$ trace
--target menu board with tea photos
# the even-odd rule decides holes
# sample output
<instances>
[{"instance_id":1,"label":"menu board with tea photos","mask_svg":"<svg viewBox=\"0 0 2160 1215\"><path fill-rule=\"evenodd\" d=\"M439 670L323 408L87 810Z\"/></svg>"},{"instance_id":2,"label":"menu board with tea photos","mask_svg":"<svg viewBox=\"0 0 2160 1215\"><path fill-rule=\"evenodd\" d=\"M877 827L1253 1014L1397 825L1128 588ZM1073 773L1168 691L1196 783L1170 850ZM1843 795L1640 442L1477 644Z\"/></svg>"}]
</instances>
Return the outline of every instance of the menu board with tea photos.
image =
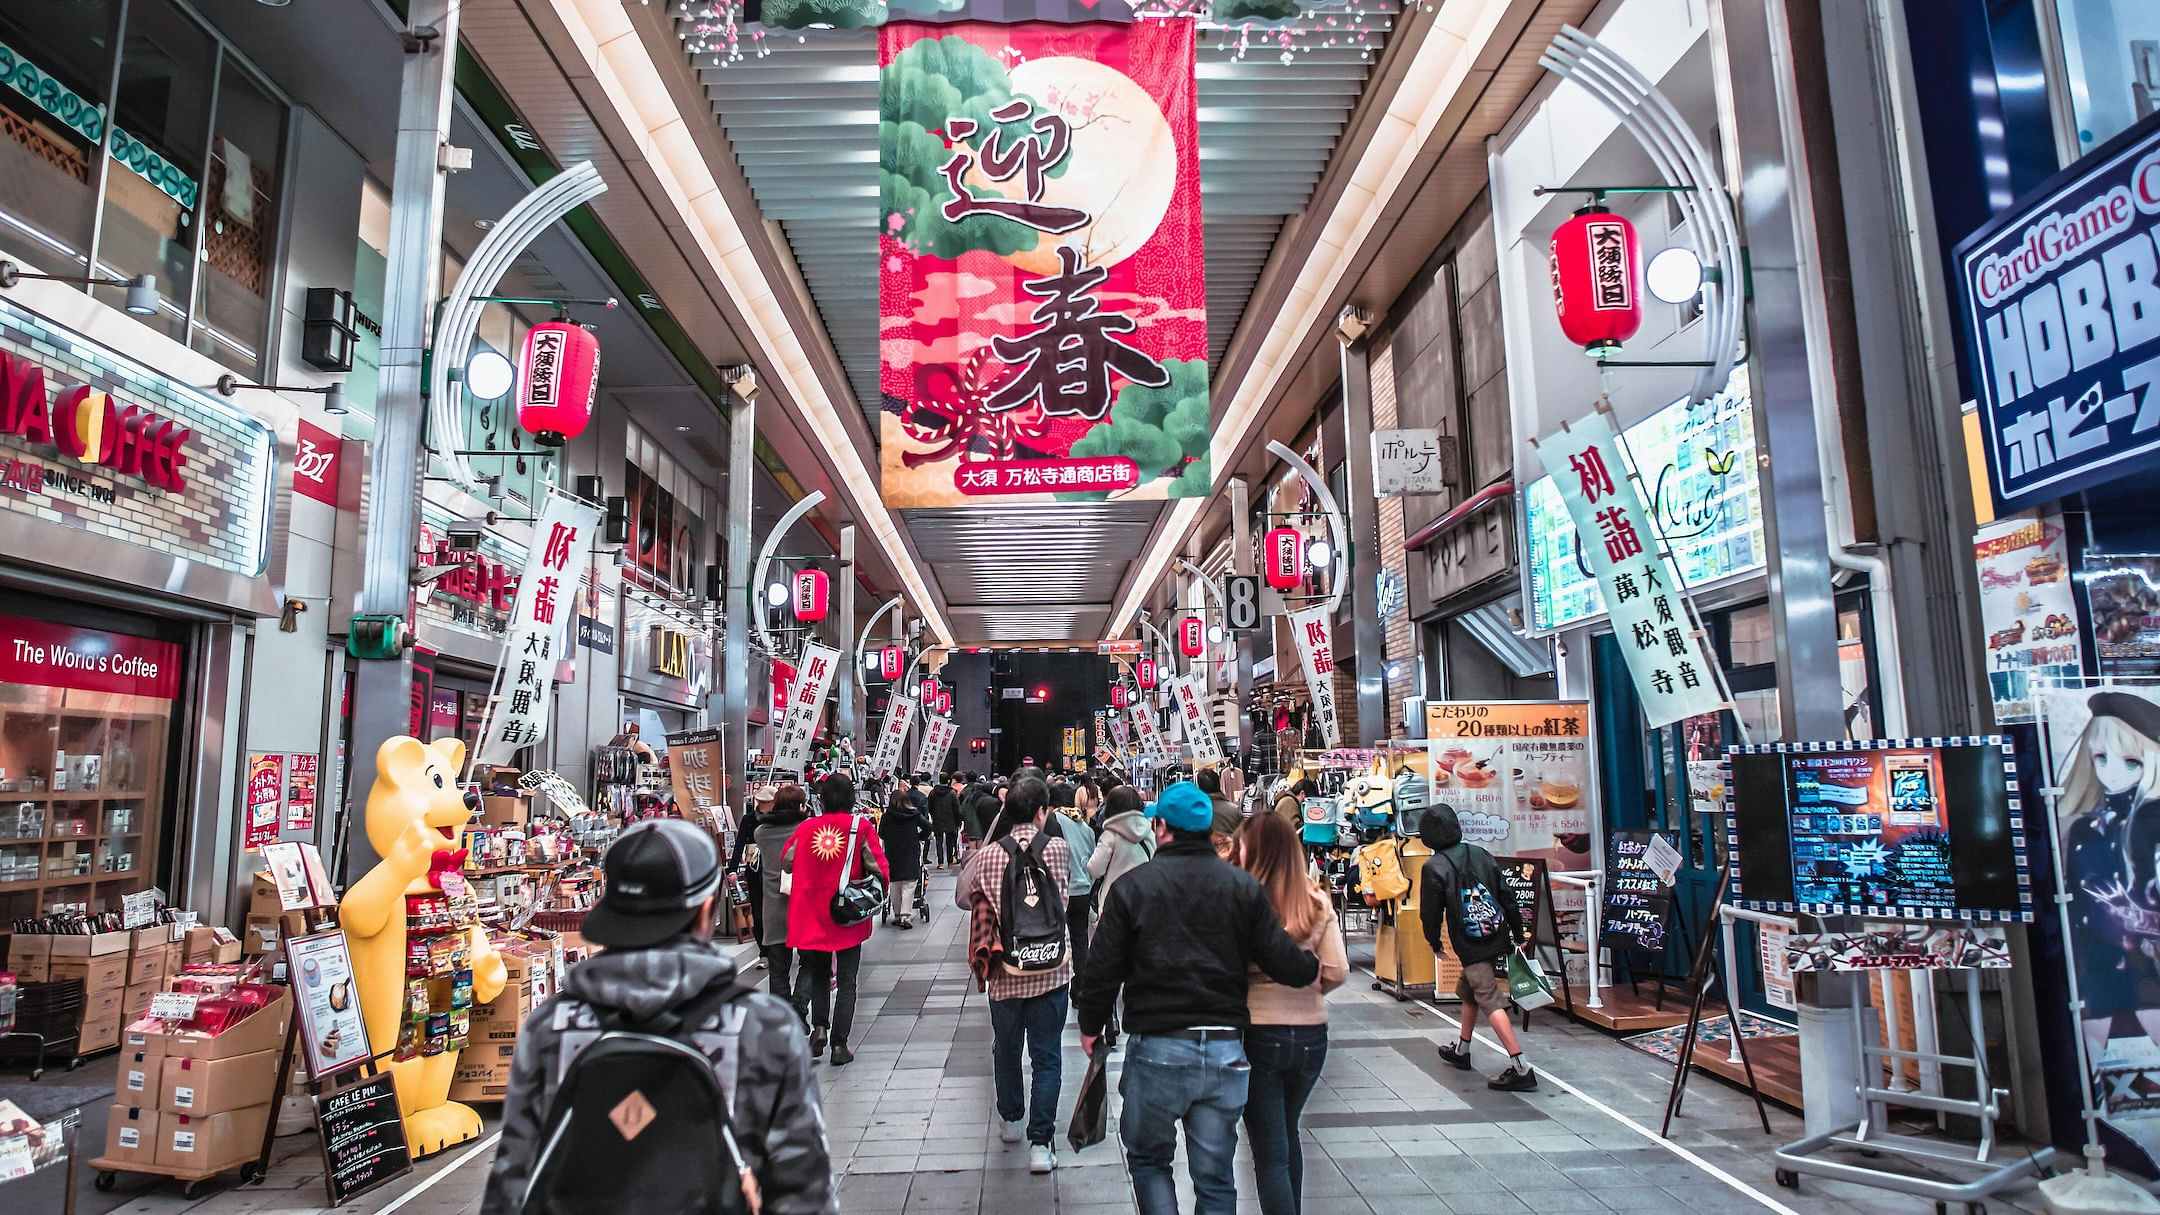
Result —
<instances>
[{"instance_id":1,"label":"menu board with tea photos","mask_svg":"<svg viewBox=\"0 0 2160 1215\"><path fill-rule=\"evenodd\" d=\"M366 1062L372 1055L354 982L352 961L343 931L333 930L290 939L287 943L288 965L297 1010L296 1030L301 1036L301 1058L310 1077L320 1081Z\"/></svg>"},{"instance_id":2,"label":"menu board with tea photos","mask_svg":"<svg viewBox=\"0 0 2160 1215\"><path fill-rule=\"evenodd\" d=\"M1454 808L1465 839L1499 855L1540 860L1552 871L1565 873L1592 869L1591 837L1596 813L1589 704L1582 701L1528 702L1452 701L1428 703L1426 741L1433 802ZM1574 888L1554 891L1556 910L1582 910L1583 894Z\"/></svg>"}]
</instances>

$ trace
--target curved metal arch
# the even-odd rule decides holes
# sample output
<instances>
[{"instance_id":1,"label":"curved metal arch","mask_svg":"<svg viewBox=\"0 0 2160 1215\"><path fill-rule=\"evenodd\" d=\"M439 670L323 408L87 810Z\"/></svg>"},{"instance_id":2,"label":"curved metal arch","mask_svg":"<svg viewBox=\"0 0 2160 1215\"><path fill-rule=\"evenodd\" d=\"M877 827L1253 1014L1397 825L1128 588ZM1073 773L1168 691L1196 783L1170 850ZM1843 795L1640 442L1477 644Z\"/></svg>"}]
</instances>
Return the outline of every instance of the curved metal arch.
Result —
<instances>
[{"instance_id":1,"label":"curved metal arch","mask_svg":"<svg viewBox=\"0 0 2160 1215\"><path fill-rule=\"evenodd\" d=\"M478 297L491 294L511 265L545 230L580 205L606 191L608 186L591 162L582 160L534 189L507 211L477 246L445 301L436 325L429 371L430 431L451 478L468 491L478 492L480 486L467 458L459 452L465 443L459 426L463 393L452 389L451 372L462 368L485 305Z\"/></svg>"},{"instance_id":2,"label":"curved metal arch","mask_svg":"<svg viewBox=\"0 0 2160 1215\"><path fill-rule=\"evenodd\" d=\"M789 509L777 522L764 543L754 569L749 590L752 601L749 605L750 619L761 646L768 652L777 652L763 621L765 606L761 601L765 585L766 574L775 546L794 524L824 500L822 491L813 490Z\"/></svg>"},{"instance_id":3,"label":"curved metal arch","mask_svg":"<svg viewBox=\"0 0 2160 1215\"><path fill-rule=\"evenodd\" d=\"M1181 569L1193 575L1212 599L1216 610L1223 618L1225 661L1234 659L1235 650L1228 625L1225 592L1220 582L1184 557L1177 557L1175 561L1175 568ZM1205 633L1203 630L1203 656L1206 652Z\"/></svg>"},{"instance_id":4,"label":"curved metal arch","mask_svg":"<svg viewBox=\"0 0 2160 1215\"><path fill-rule=\"evenodd\" d=\"M1319 500L1329 524L1335 559L1328 613L1331 620L1339 609L1341 601L1348 588L1350 553L1347 543L1347 529L1341 509L1324 479L1306 460L1281 442L1270 440L1266 449L1292 466Z\"/></svg>"},{"instance_id":5,"label":"curved metal arch","mask_svg":"<svg viewBox=\"0 0 2160 1215\"><path fill-rule=\"evenodd\" d=\"M853 653L854 680L857 690L867 696L867 683L862 675L868 637L877 624L884 616L898 607L904 600L904 596L895 596L868 618L858 637Z\"/></svg>"}]
</instances>

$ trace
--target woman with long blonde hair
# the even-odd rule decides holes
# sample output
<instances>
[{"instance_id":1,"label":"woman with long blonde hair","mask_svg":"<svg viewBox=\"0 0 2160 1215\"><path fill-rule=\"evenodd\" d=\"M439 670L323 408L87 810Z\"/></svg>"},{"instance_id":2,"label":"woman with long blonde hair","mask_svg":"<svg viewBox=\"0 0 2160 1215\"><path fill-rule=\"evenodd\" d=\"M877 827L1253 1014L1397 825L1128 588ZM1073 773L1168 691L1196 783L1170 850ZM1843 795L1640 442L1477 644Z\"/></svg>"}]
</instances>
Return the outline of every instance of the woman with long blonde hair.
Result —
<instances>
[{"instance_id":1,"label":"woman with long blonde hair","mask_svg":"<svg viewBox=\"0 0 2160 1215\"><path fill-rule=\"evenodd\" d=\"M2083 1029L2095 1061L2106 1052L2111 1037L2143 1035L2160 1044L2160 977L2152 957L2160 947L2160 740L2160 705L2130 692L2097 692L2087 701L2093 716L2066 757L2057 812L2064 829L2063 860L2076 952Z\"/></svg>"},{"instance_id":2,"label":"woman with long blonde hair","mask_svg":"<svg viewBox=\"0 0 2160 1215\"><path fill-rule=\"evenodd\" d=\"M1264 814L1245 820L1235 835L1235 861L1259 881L1289 935L1319 958L1319 975L1314 985L1300 989L1282 988L1253 967L1249 972L1248 1004L1251 1024L1244 1041L1251 1070L1244 1122L1253 1153L1262 1215L1299 1215L1303 1168L1299 1119L1324 1066L1327 1050L1326 995L1344 982L1349 969L1341 929L1326 888L1312 879L1296 829L1282 816Z\"/></svg>"}]
</instances>

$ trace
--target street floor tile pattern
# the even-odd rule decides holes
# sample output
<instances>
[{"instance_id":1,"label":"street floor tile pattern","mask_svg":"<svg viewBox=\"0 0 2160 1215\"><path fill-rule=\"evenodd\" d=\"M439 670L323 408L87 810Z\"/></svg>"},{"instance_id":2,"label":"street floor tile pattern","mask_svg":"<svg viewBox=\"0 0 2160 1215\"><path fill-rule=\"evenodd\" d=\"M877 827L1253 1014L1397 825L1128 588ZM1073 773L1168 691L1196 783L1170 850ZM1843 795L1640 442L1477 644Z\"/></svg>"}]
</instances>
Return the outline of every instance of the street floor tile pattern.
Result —
<instances>
[{"instance_id":1,"label":"street floor tile pattern","mask_svg":"<svg viewBox=\"0 0 2160 1215\"><path fill-rule=\"evenodd\" d=\"M1473 1073L1445 1067L1435 1048L1457 1032L1447 1014L1372 991L1369 974L1353 968L1352 982L1330 999L1330 1047L1325 1073L1306 1110L1304 1215L1518 1215L1525 1212L1646 1212L1721 1215L1727 1212L1929 1212L1932 1204L1909 1195L1807 1178L1798 1193L1774 1186L1772 1150L1802 1135L1799 1118L1772 1107L1772 1134L1762 1133L1748 1095L1708 1077L1693 1078L1670 1144L1654 1137L1671 1077L1670 1066L1554 1014L1536 1014L1524 1043L1545 1084L1532 1094L1492 1093L1484 1084L1506 1061L1486 1044L1476 1048ZM964 970L965 917L949 904L950 871L933 874L932 923L907 933L880 928L865 950L853 1064L818 1068L842 1212L1127 1215L1135 1210L1118 1137L1077 1153L1064 1144L1064 1130L1086 1061L1068 1021L1057 1172L1043 1177L1027 1173L1027 1146L1002 1143L994 1110L988 1006ZM91 1215L234 1215L321 1210L320 1166L311 1135L280 1139L280 1161L263 1187L238 1186L187 1202L174 1186L128 1176L108 1194L82 1187L80 1210ZM339 1209L357 1215L457 1215L477 1209L489 1147L424 1162L413 1176ZM1240 1211L1258 1211L1249 1153L1241 1147L1237 1172ZM1988 1204L2003 1213L2041 1209L2029 1185ZM1180 1158L1181 1208L1191 1211L1191 1192ZM1110 1070L1114 1117L1119 1061ZM102 1135L102 1109L86 1117Z\"/></svg>"}]
</instances>

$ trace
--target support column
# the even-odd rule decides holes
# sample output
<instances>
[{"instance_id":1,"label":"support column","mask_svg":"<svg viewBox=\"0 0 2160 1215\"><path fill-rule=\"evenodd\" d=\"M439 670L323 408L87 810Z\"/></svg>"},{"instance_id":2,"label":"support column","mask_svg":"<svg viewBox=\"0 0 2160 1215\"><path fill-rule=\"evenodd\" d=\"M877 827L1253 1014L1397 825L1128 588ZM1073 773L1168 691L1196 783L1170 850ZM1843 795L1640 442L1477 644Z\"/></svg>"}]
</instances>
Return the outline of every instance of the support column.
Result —
<instances>
[{"instance_id":1,"label":"support column","mask_svg":"<svg viewBox=\"0 0 2160 1215\"><path fill-rule=\"evenodd\" d=\"M726 590L721 719L728 805L738 815L747 806L748 708L750 701L749 637L753 613L762 610L757 591L750 584L753 556L751 533L755 460L756 406L754 387L728 418L728 470L725 533Z\"/></svg>"},{"instance_id":2,"label":"support column","mask_svg":"<svg viewBox=\"0 0 2160 1215\"><path fill-rule=\"evenodd\" d=\"M856 618L856 583L855 570L857 529L852 523L841 527L839 534L839 565L838 646L844 653L846 662L855 668L836 677L838 705L837 710L841 727L852 735L858 750L864 747L866 740L864 698L858 695L856 682L861 667L854 649L858 640Z\"/></svg>"},{"instance_id":3,"label":"support column","mask_svg":"<svg viewBox=\"0 0 2160 1215\"><path fill-rule=\"evenodd\" d=\"M1760 458L1760 484L1780 696L1781 737L1788 740L1842 739L1844 731L1834 596L1813 383L1802 302L1806 287L1772 42L1771 17L1761 0L1724 1L1712 10L1726 52L1720 86L1730 181L1744 183L1738 202L1751 279L1747 305L1753 415Z\"/></svg>"},{"instance_id":4,"label":"support column","mask_svg":"<svg viewBox=\"0 0 2160 1215\"><path fill-rule=\"evenodd\" d=\"M439 295L445 176L438 163L449 132L459 6L450 0L412 0L407 29L433 28L435 36L403 58L383 305L382 329L359 612L408 618L412 604L411 576L418 537L425 408L422 368L432 310ZM376 754L384 741L411 732L411 658L405 653L396 659L361 662L353 684L353 747L348 759L347 803L363 808L376 776ZM344 873L349 880L371 869L379 859L363 830L353 830L358 814L348 816Z\"/></svg>"},{"instance_id":5,"label":"support column","mask_svg":"<svg viewBox=\"0 0 2160 1215\"><path fill-rule=\"evenodd\" d=\"M1339 412L1344 470L1349 551L1340 555L1345 574L1351 581L1352 629L1355 648L1359 745L1368 747L1388 735L1385 670L1387 661L1385 637L1379 617L1377 573L1380 567L1380 549L1371 460L1372 400L1368 344L1341 339L1342 406Z\"/></svg>"},{"instance_id":6,"label":"support column","mask_svg":"<svg viewBox=\"0 0 2160 1215\"><path fill-rule=\"evenodd\" d=\"M1253 731L1249 713L1252 702L1254 678L1253 629L1233 635L1236 648L1236 703L1235 722L1240 757L1248 763L1253 741ZM1253 576L1255 563L1252 548L1247 481L1240 477L1229 481L1230 508L1232 516L1232 543L1231 572L1243 576Z\"/></svg>"}]
</instances>

